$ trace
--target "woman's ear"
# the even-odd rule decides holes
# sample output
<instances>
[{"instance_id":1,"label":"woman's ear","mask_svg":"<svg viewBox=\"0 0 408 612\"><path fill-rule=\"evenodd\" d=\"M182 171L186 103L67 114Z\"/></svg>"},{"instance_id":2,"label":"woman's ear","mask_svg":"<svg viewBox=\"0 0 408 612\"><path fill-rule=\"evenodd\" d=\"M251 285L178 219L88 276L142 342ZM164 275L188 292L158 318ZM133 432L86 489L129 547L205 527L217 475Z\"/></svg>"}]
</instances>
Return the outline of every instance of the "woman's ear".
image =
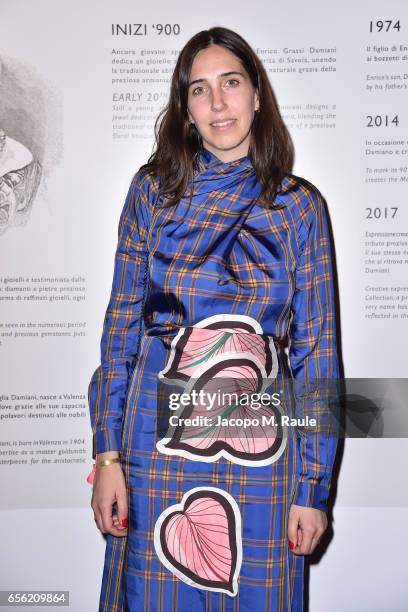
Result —
<instances>
[{"instance_id":1,"label":"woman's ear","mask_svg":"<svg viewBox=\"0 0 408 612\"><path fill-rule=\"evenodd\" d=\"M259 95L257 89L255 92L255 101L254 110L257 111L258 111L260 107L259 102Z\"/></svg>"}]
</instances>

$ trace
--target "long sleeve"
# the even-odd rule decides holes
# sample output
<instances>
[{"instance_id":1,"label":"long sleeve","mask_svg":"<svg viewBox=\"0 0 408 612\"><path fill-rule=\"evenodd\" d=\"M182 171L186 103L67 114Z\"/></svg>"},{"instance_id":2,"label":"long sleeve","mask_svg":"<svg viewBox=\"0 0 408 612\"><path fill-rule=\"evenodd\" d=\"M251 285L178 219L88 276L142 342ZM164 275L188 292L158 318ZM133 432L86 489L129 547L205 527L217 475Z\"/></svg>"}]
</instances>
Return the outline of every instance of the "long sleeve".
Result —
<instances>
[{"instance_id":1,"label":"long sleeve","mask_svg":"<svg viewBox=\"0 0 408 612\"><path fill-rule=\"evenodd\" d=\"M333 466L337 449L338 399L339 367L337 347L332 256L327 216L320 192L310 184L305 193L298 231L298 247L294 294L291 307L289 358L293 379L296 417L316 418L316 427L301 427L297 437L301 459L301 463L292 497L292 503L312 507L326 511Z\"/></svg>"},{"instance_id":2,"label":"long sleeve","mask_svg":"<svg viewBox=\"0 0 408 612\"><path fill-rule=\"evenodd\" d=\"M133 178L120 217L118 231L118 241L115 256L113 280L110 297L104 318L103 329L100 345L100 364L94 372L88 386L88 403L93 436L93 444L92 457L95 459L97 453L113 450L121 451L121 435L123 416L129 380L137 358L139 339L144 327L143 316L143 297L146 279L148 261L146 245L149 221L148 183L138 171Z\"/></svg>"}]
</instances>

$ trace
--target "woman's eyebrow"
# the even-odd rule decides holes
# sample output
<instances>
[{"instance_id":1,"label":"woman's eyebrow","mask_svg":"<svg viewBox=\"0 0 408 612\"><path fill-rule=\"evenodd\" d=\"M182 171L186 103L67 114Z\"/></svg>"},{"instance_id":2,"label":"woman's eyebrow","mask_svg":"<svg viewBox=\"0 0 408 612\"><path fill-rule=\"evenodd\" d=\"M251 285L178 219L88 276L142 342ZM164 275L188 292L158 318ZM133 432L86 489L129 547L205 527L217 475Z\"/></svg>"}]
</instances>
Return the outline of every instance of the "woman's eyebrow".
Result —
<instances>
[{"instance_id":1,"label":"woman's eyebrow","mask_svg":"<svg viewBox=\"0 0 408 612\"><path fill-rule=\"evenodd\" d=\"M227 71L229 72L225 72L218 75L217 78L219 78L232 75L239 75L245 78L245 76L242 72L238 71ZM189 86L193 85L192 84L204 82L207 80L203 78L199 78L189 82Z\"/></svg>"}]
</instances>

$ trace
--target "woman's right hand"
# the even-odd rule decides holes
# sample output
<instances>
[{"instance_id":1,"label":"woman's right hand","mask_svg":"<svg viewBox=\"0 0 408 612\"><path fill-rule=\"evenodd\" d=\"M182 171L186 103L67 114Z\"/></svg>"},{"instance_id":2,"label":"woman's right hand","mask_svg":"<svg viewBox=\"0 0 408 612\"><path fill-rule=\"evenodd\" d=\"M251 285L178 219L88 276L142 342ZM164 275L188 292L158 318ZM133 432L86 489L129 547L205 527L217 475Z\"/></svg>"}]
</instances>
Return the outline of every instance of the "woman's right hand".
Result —
<instances>
[{"instance_id":1,"label":"woman's right hand","mask_svg":"<svg viewBox=\"0 0 408 612\"><path fill-rule=\"evenodd\" d=\"M123 526L122 522L125 518L125 524L127 524L127 519L128 511L126 486L122 468L120 463L116 463L106 466L99 466L98 461L105 459L111 459L119 455L113 452L107 452L96 455L96 471L94 479L91 506L94 512L94 517L97 525L102 533L109 533L115 536L123 537L127 535L127 526ZM117 517L112 517L112 506L116 501L117 507Z\"/></svg>"}]
</instances>

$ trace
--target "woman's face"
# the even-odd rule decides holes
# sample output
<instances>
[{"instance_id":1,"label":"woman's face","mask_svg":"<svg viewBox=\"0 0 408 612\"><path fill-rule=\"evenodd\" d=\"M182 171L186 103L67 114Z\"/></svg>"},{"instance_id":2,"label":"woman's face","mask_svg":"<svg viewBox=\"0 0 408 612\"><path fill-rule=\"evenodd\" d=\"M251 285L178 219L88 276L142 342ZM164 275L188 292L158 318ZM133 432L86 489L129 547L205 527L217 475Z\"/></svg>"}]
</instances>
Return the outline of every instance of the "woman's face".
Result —
<instances>
[{"instance_id":1,"label":"woman's face","mask_svg":"<svg viewBox=\"0 0 408 612\"><path fill-rule=\"evenodd\" d=\"M259 109L259 102L257 93L240 61L233 53L218 45L213 45L198 52L194 59L190 73L188 95L188 114L190 121L194 122L196 127L202 138L203 145L225 163L247 155L250 141L250 132L255 110ZM229 124L217 126L220 121Z\"/></svg>"}]
</instances>

